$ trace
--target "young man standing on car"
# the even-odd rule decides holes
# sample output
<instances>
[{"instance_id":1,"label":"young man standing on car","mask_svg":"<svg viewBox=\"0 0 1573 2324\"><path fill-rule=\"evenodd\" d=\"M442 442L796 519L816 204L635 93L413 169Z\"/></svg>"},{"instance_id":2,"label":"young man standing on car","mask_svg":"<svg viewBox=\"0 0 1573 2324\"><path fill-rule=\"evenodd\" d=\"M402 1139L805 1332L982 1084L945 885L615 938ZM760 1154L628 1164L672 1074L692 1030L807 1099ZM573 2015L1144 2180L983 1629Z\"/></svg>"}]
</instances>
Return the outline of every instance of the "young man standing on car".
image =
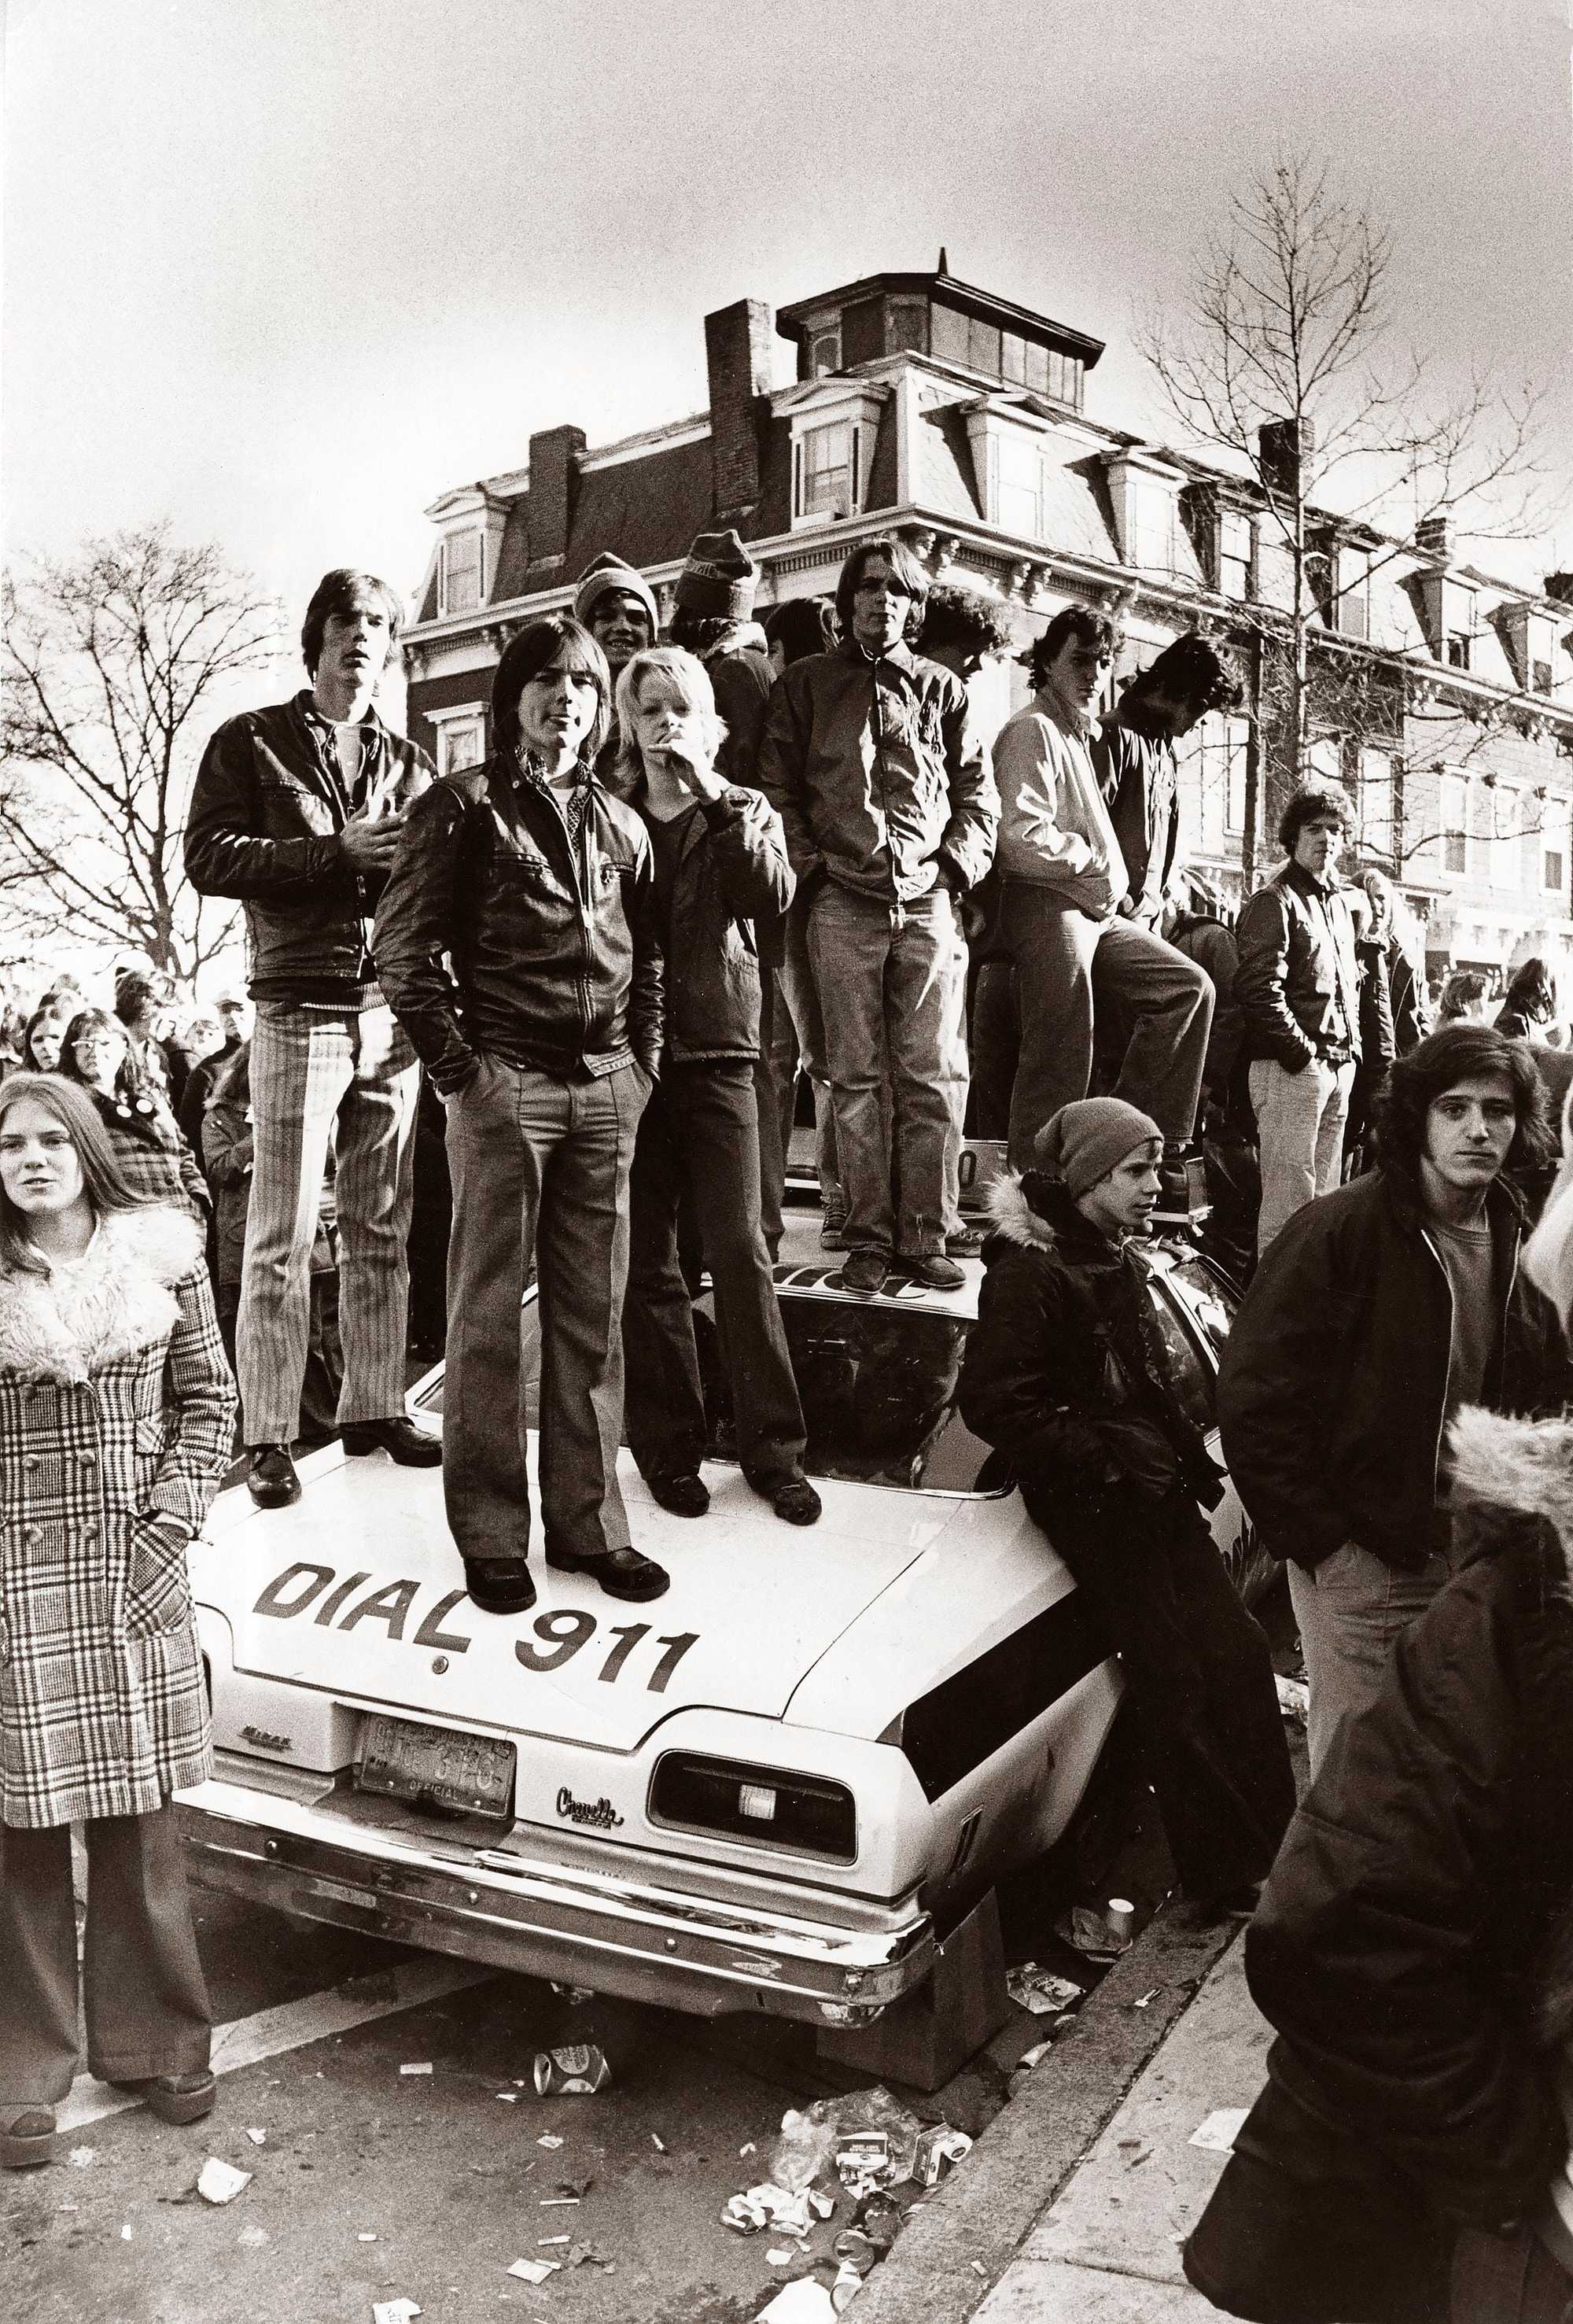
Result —
<instances>
[{"instance_id":1,"label":"young man standing on car","mask_svg":"<svg viewBox=\"0 0 1573 2324\"><path fill-rule=\"evenodd\" d=\"M1176 1392L1139 1248L1158 1197L1164 1139L1155 1120L1117 1098L1069 1103L1038 1134L1034 1170L1003 1176L988 1196L994 1230L984 1247L985 1278L962 1372L959 1404L968 1426L1009 1461L1029 1511L1070 1569L1109 1646L1120 1654L1175 1868L1188 1897L1210 1910L1249 1910L1294 1809L1295 1796L1266 1638L1233 1591L1200 1509L1221 1499L1219 1475Z\"/></svg>"},{"instance_id":2,"label":"young man standing on car","mask_svg":"<svg viewBox=\"0 0 1573 2324\"><path fill-rule=\"evenodd\" d=\"M835 593L844 641L834 651L792 664L773 690L759 762L759 785L781 816L800 896L808 896L808 947L824 1020L839 1159L848 1203L843 1282L855 1291L878 1292L895 1256L914 1279L941 1288L960 1285L963 1271L945 1252L947 1148L957 1137L967 1072L963 1024L967 956L956 902L985 875L993 855L998 801L961 679L912 651L907 637L920 632L929 578L904 542L878 536L851 551ZM889 1133L883 1093L889 1075Z\"/></svg>"},{"instance_id":3,"label":"young man standing on car","mask_svg":"<svg viewBox=\"0 0 1573 2324\"><path fill-rule=\"evenodd\" d=\"M369 574L337 568L323 577L308 607L300 642L311 687L288 702L230 719L211 738L198 771L185 841L186 872L197 891L244 900L256 1013L250 1066L255 1151L237 1330L237 1364L250 1491L261 1508L280 1508L299 1498L291 1456L308 1344L311 1261L329 1139L335 1148L345 1373L338 1416L345 1452L361 1455L381 1448L403 1465L437 1465L441 1446L404 1416L408 1261L419 1062L381 991L371 946L372 918L409 808L433 779L426 753L382 724L374 693L400 634L400 607L389 586Z\"/></svg>"},{"instance_id":4,"label":"young man standing on car","mask_svg":"<svg viewBox=\"0 0 1573 2324\"><path fill-rule=\"evenodd\" d=\"M1279 839L1290 861L1246 902L1237 922L1235 995L1244 1012L1250 1097L1257 1122L1262 1186L1257 1247L1262 1253L1294 1212L1339 1184L1345 1126L1355 1073L1361 1054L1358 975L1352 915L1337 877L1337 859L1349 824L1346 795L1331 787L1306 785L1291 795L1280 822Z\"/></svg>"},{"instance_id":5,"label":"young man standing on car","mask_svg":"<svg viewBox=\"0 0 1573 2324\"><path fill-rule=\"evenodd\" d=\"M1462 1402L1519 1414L1559 1409L1573 1394L1567 1347L1555 1312L1518 1265L1524 1208L1507 1175L1548 1153L1542 1084L1526 1049L1484 1027L1443 1028L1394 1065L1377 1118L1381 1167L1299 1209L1265 1253L1228 1341L1219 1377L1219 1416L1231 1477L1269 1552L1285 1560L1311 1686L1310 1752L1314 1775L1340 1725L1375 1699L1395 1639L1428 1606L1453 1569L1447 1507L1447 1424Z\"/></svg>"}]
</instances>

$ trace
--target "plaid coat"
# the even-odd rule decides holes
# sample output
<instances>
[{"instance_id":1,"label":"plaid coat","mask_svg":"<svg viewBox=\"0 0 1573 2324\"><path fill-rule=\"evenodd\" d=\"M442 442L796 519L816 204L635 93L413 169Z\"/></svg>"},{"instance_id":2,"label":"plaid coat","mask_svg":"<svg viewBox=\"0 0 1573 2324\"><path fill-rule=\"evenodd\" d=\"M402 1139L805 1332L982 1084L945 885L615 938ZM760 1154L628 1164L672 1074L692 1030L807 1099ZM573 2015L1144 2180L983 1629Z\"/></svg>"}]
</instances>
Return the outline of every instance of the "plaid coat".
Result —
<instances>
[{"instance_id":1,"label":"plaid coat","mask_svg":"<svg viewBox=\"0 0 1573 2324\"><path fill-rule=\"evenodd\" d=\"M196 1227L168 1209L108 1213L83 1260L50 1278L0 1271L0 1823L39 1829L83 1819L147 1812L211 1771L210 1728L184 1549L203 1522L230 1456L235 1403Z\"/></svg>"}]
</instances>

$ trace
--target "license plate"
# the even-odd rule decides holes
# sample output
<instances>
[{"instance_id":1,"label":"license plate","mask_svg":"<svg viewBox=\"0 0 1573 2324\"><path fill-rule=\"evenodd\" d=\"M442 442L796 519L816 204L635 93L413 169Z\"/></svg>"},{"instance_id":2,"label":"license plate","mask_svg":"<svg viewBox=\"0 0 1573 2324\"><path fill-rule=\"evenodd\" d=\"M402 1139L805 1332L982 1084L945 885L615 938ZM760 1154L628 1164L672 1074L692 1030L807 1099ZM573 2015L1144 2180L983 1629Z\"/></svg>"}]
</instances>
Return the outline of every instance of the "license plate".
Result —
<instances>
[{"instance_id":1,"label":"license plate","mask_svg":"<svg viewBox=\"0 0 1573 2324\"><path fill-rule=\"evenodd\" d=\"M403 1800L440 1812L485 1816L501 1822L511 1822L517 1748L512 1742L461 1733L377 1713L367 1719L356 1775L356 1788Z\"/></svg>"}]
</instances>

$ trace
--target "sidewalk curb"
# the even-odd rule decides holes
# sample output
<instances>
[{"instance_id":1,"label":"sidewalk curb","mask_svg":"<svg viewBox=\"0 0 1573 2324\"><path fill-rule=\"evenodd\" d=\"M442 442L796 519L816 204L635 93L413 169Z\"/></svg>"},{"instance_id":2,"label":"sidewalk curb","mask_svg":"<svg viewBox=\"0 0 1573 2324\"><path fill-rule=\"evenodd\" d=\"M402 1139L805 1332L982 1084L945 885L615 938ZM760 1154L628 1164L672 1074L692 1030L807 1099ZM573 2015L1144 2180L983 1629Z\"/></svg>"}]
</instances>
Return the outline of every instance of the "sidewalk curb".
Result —
<instances>
[{"instance_id":1,"label":"sidewalk curb","mask_svg":"<svg viewBox=\"0 0 1573 2324\"><path fill-rule=\"evenodd\" d=\"M1198 1926L1182 1905L1155 1917L1088 1998L1072 2032L1062 2037L980 2138L961 2167L923 2200L888 2257L870 2274L854 2306L858 2324L966 2324L1189 2006L1210 1972L1239 1934L1240 1923L1231 1917ZM1154 1997L1144 2007L1135 2006L1156 1987Z\"/></svg>"}]
</instances>

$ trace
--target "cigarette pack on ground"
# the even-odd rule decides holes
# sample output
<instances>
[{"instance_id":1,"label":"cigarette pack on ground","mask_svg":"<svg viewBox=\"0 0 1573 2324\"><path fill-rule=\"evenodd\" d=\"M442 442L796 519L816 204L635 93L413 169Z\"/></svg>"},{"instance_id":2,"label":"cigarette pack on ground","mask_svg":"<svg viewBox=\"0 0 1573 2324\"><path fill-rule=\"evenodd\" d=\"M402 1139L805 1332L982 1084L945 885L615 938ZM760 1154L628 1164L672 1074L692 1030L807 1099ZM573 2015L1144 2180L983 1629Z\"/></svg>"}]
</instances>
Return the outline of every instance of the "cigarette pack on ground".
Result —
<instances>
[{"instance_id":1,"label":"cigarette pack on ground","mask_svg":"<svg viewBox=\"0 0 1573 2324\"><path fill-rule=\"evenodd\" d=\"M240 2171L219 2158L210 2156L204 2163L197 2182L197 2191L207 2202L220 2206L230 2202L250 2183L253 2174Z\"/></svg>"},{"instance_id":2,"label":"cigarette pack on ground","mask_svg":"<svg viewBox=\"0 0 1573 2324\"><path fill-rule=\"evenodd\" d=\"M505 2272L510 2275L537 2285L544 2283L552 2273L559 2272L560 2263L553 2261L538 2261L527 2258L520 2258L511 2264Z\"/></svg>"},{"instance_id":3,"label":"cigarette pack on ground","mask_svg":"<svg viewBox=\"0 0 1573 2324\"><path fill-rule=\"evenodd\" d=\"M915 2154L913 2176L922 2186L932 2187L970 2151L972 2142L967 2135L943 2124L928 2128L920 2135Z\"/></svg>"}]
</instances>

